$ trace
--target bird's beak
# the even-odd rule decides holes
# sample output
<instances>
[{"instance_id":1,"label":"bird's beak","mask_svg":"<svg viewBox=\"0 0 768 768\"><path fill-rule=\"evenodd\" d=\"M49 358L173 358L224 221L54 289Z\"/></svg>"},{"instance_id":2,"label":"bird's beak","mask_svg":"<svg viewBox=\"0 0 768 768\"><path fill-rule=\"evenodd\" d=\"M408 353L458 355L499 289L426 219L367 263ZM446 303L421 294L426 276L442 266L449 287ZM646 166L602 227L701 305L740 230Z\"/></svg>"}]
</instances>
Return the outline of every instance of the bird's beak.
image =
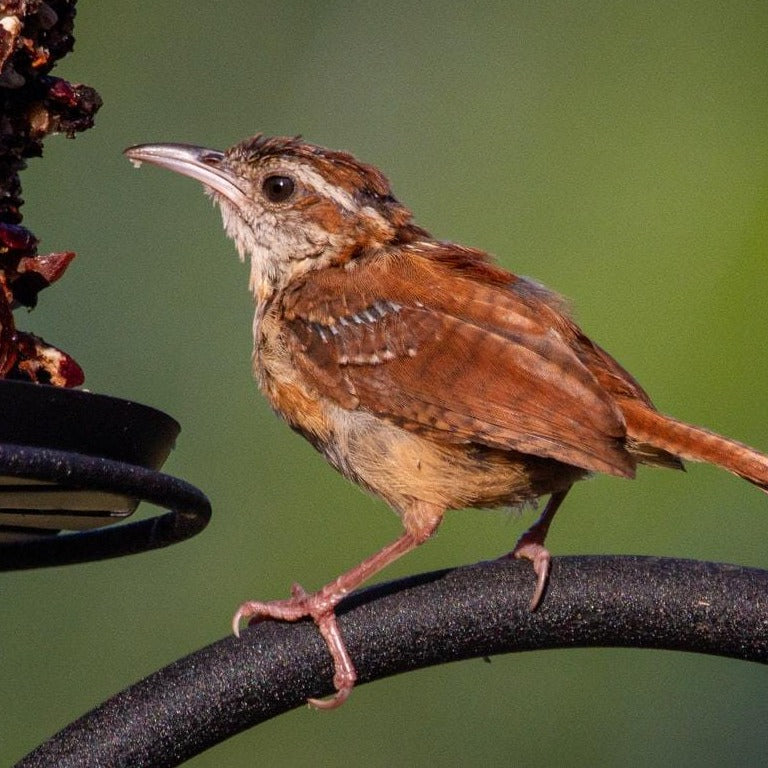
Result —
<instances>
[{"instance_id":1,"label":"bird's beak","mask_svg":"<svg viewBox=\"0 0 768 768\"><path fill-rule=\"evenodd\" d=\"M125 155L137 168L144 162L170 170L197 180L214 193L227 199L241 211L247 206L247 197L238 183L237 176L226 166L224 153L220 151L192 145L174 143L139 144L123 151Z\"/></svg>"}]
</instances>

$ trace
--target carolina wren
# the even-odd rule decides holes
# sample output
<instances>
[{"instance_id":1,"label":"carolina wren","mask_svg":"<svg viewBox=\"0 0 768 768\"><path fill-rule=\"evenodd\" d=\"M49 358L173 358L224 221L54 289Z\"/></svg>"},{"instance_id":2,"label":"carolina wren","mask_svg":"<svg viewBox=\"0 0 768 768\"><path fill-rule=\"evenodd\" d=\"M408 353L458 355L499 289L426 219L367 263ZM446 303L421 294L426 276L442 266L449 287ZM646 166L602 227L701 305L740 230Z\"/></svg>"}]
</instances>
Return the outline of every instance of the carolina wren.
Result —
<instances>
[{"instance_id":1,"label":"carolina wren","mask_svg":"<svg viewBox=\"0 0 768 768\"><path fill-rule=\"evenodd\" d=\"M551 495L541 517L520 539L510 556L531 560L538 578L530 607L535 610L546 584L551 557L543 543L553 517L573 483L596 471L631 479L638 463L680 469L683 459L711 462L768 491L768 457L740 443L660 414L636 380L574 324L562 299L545 287L496 267L487 253L436 239L412 221L411 212L394 197L382 172L348 155L293 139L256 136L223 151L178 144L145 144L125 150L134 163L148 162L197 179L220 207L225 228L243 259L250 259L250 287L255 300L253 370L259 385L274 410L326 457L337 470L389 504L401 517L404 531L398 539L311 595L295 584L290 599L242 604L232 620L236 634L242 619L315 620L335 663L335 697L310 702L326 709L340 705L351 691L357 677L333 612L339 601L371 576L431 537L448 509L522 504Z\"/></svg>"}]
</instances>

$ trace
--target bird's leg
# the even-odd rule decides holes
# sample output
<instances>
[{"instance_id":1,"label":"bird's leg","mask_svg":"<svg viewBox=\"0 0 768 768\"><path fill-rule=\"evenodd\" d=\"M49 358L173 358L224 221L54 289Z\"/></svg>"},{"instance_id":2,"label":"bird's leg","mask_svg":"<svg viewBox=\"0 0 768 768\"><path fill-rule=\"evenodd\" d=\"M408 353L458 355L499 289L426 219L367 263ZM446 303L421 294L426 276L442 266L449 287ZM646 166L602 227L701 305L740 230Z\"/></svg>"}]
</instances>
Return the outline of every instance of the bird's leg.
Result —
<instances>
[{"instance_id":1,"label":"bird's leg","mask_svg":"<svg viewBox=\"0 0 768 768\"><path fill-rule=\"evenodd\" d=\"M368 579L400 557L417 547L433 534L440 522L441 515L434 514L419 520L418 526L407 525L406 532L393 542L314 593L308 593L298 584L292 585L292 598L267 602L253 601L245 602L238 609L233 618L232 625L234 633L238 635L241 622L249 619L253 622L269 619L293 622L311 616L324 639L334 663L334 685L337 693L329 699L309 699L308 703L316 708L329 709L340 706L348 697L356 681L357 675L337 623L335 607L345 596L357 588Z\"/></svg>"},{"instance_id":2,"label":"bird's leg","mask_svg":"<svg viewBox=\"0 0 768 768\"><path fill-rule=\"evenodd\" d=\"M512 551L506 557L529 560L533 565L537 578L536 586L530 604L531 611L536 610L542 598L548 581L551 559L550 553L544 544L551 522L571 487L561 491L552 493L541 515L531 527L521 535Z\"/></svg>"}]
</instances>

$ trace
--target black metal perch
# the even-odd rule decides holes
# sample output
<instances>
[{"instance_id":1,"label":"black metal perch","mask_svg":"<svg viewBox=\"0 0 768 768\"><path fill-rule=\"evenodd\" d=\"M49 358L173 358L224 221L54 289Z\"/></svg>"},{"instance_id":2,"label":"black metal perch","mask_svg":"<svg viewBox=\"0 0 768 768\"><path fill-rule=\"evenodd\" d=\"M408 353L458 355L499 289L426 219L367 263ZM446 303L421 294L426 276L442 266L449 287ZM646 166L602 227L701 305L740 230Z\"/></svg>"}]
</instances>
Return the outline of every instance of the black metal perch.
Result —
<instances>
[{"instance_id":1,"label":"black metal perch","mask_svg":"<svg viewBox=\"0 0 768 768\"><path fill-rule=\"evenodd\" d=\"M500 561L421 575L354 593L339 606L340 624L362 683L436 664L515 651L573 647L636 647L699 652L764 663L768 660L768 571L664 557L555 557L550 587L539 611L529 612L531 576L527 563ZM228 637L170 665L120 693L67 727L20 761L16 768L149 767L175 766L239 732L332 691L330 658L316 628L306 621L294 624L268 622L247 628L240 639Z\"/></svg>"},{"instance_id":2,"label":"black metal perch","mask_svg":"<svg viewBox=\"0 0 768 768\"><path fill-rule=\"evenodd\" d=\"M68 564L125 555L165 546L197 534L208 522L212 510L203 492L183 481L156 471L168 456L180 426L166 414L138 403L80 391L12 381L0 381L0 526L0 571ZM131 514L142 500L172 510L168 513L132 523L113 525ZM74 530L78 533L59 533L63 530Z\"/></svg>"}]
</instances>

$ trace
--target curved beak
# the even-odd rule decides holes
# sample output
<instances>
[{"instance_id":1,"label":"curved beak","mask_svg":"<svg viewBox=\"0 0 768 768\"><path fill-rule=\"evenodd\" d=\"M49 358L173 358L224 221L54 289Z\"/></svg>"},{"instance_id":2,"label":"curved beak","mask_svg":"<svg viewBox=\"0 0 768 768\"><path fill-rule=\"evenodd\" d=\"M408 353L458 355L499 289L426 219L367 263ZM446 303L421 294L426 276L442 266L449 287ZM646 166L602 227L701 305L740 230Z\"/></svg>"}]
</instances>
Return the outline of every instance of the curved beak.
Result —
<instances>
[{"instance_id":1,"label":"curved beak","mask_svg":"<svg viewBox=\"0 0 768 768\"><path fill-rule=\"evenodd\" d=\"M197 146L175 143L157 143L132 146L124 150L124 154L136 168L145 163L162 167L197 180L217 196L221 196L227 199L241 211L247 206L247 196L238 183L238 177L225 163L225 154L220 151Z\"/></svg>"}]
</instances>

